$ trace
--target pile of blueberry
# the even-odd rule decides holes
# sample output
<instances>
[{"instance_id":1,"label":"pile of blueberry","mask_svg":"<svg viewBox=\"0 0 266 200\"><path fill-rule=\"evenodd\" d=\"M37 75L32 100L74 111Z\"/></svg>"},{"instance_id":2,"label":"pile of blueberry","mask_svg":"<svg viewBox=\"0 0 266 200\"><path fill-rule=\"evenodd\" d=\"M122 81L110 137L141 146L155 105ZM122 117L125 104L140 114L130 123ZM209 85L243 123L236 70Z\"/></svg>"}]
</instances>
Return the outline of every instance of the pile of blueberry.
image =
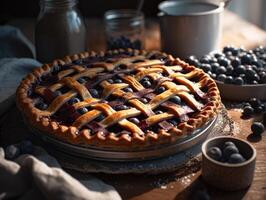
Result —
<instances>
[{"instance_id":1,"label":"pile of blueberry","mask_svg":"<svg viewBox=\"0 0 266 200\"><path fill-rule=\"evenodd\" d=\"M185 60L190 64L202 69L207 73L214 79L227 84L243 85L244 84L266 84L266 47L258 47L252 50L247 51L242 48L238 48L231 46L224 47L222 52L212 53L205 55L199 59L194 56L191 56Z\"/></svg>"},{"instance_id":2,"label":"pile of blueberry","mask_svg":"<svg viewBox=\"0 0 266 200\"><path fill-rule=\"evenodd\" d=\"M18 157L19 155L24 154L31 154L33 151L33 146L32 142L28 140L25 140L17 144L13 144L6 147L5 150L5 158L11 160L12 160Z\"/></svg>"},{"instance_id":3,"label":"pile of blueberry","mask_svg":"<svg viewBox=\"0 0 266 200\"><path fill-rule=\"evenodd\" d=\"M208 156L217 161L234 164L239 163L246 161L246 160L240 152L236 145L231 141L226 141L222 146L222 148L216 147L218 146L210 147L207 151Z\"/></svg>"},{"instance_id":4,"label":"pile of blueberry","mask_svg":"<svg viewBox=\"0 0 266 200\"><path fill-rule=\"evenodd\" d=\"M138 39L137 39L133 41L128 38L124 36L119 36L121 37L114 38L112 37L108 39L107 43L107 47L109 50L122 48L126 48L139 49L139 51L142 47L142 44L140 40Z\"/></svg>"},{"instance_id":5,"label":"pile of blueberry","mask_svg":"<svg viewBox=\"0 0 266 200\"><path fill-rule=\"evenodd\" d=\"M263 114L263 118L262 122L253 122L253 124L251 126L251 130L253 134L258 136L262 134L264 132L265 128L263 123L266 123L266 106L264 102L260 101L260 100L255 98L251 98L248 102L244 103L243 108L243 110L242 115L245 117L250 117L254 115L255 114Z\"/></svg>"}]
</instances>

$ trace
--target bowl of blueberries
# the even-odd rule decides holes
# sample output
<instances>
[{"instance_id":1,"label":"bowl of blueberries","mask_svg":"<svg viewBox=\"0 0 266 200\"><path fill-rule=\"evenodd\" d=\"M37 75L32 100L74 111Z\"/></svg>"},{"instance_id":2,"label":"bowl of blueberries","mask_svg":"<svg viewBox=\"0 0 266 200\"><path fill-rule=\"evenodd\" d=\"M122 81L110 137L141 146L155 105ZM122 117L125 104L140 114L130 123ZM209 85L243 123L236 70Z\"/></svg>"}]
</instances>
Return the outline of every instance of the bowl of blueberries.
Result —
<instances>
[{"instance_id":1,"label":"bowl of blueberries","mask_svg":"<svg viewBox=\"0 0 266 200\"><path fill-rule=\"evenodd\" d=\"M228 191L233 191L247 188L252 182L254 174L256 159L256 151L254 147L250 144L244 140L236 138L229 136L221 136L206 140L202 146L202 176L205 181L209 184L217 188Z\"/></svg>"},{"instance_id":2,"label":"bowl of blueberries","mask_svg":"<svg viewBox=\"0 0 266 200\"><path fill-rule=\"evenodd\" d=\"M247 100L253 97L258 98L262 100L266 100L266 47L260 46L255 48L251 50L246 50L243 48L238 48L231 46L225 46L222 51L218 51L212 52L199 58L192 56L189 57L185 60L190 64L200 68L211 76L216 82L221 94L222 98L230 100L235 100L240 101Z\"/></svg>"}]
</instances>

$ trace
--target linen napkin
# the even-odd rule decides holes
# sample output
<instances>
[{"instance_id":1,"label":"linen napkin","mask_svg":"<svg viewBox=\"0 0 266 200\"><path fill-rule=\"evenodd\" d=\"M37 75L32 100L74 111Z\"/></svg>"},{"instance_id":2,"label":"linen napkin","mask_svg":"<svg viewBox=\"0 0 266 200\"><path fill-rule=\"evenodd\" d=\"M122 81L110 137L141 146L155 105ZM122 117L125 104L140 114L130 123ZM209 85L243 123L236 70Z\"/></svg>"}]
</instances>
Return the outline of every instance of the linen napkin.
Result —
<instances>
[{"instance_id":1,"label":"linen napkin","mask_svg":"<svg viewBox=\"0 0 266 200\"><path fill-rule=\"evenodd\" d=\"M5 151L0 146L0 199L13 198L24 200L25 199L60 199L109 200L120 200L121 198L115 189L111 186L106 184L100 180L91 176L85 180L79 181L61 169L61 167L53 156L48 155L46 151L39 147L34 147L33 155L22 155L14 160L10 160L6 159ZM17 87L22 78L34 68L42 65L38 61L34 59L34 47L23 35L18 29L10 26L0 26L0 116L7 112L10 106L14 106L14 96L9 96L15 93Z\"/></svg>"}]
</instances>

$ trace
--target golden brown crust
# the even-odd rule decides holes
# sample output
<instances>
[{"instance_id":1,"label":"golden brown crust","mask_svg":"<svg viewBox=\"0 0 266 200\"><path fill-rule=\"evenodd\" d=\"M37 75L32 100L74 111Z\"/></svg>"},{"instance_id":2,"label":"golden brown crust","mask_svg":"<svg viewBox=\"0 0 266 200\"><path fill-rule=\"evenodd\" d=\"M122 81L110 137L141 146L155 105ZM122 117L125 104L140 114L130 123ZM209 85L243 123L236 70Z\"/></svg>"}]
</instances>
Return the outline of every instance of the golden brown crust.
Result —
<instances>
[{"instance_id":1,"label":"golden brown crust","mask_svg":"<svg viewBox=\"0 0 266 200\"><path fill-rule=\"evenodd\" d=\"M180 138L192 133L196 129L200 127L215 116L221 105L219 92L215 82L205 73L201 70L184 62L179 59L175 59L168 55L168 57L174 65L181 67L186 70L196 73L200 80L197 84L208 88L207 93L209 101L204 107L200 109L198 107L197 102L190 101L195 108L200 110L197 115L185 122L180 123L177 127L172 128L168 131L163 130L159 130L156 134L151 131L145 134L142 134L140 129L132 125L132 129L137 130L130 135L125 133L117 135L113 133L105 134L99 132L95 134L90 134L90 130L86 129L78 130L82 125L82 119L76 121L73 126L61 125L47 117L55 110L57 105L50 105L46 111L42 111L36 108L33 104L32 99L27 96L28 92L34 82L44 74L49 72L54 65L61 64L61 65L66 64L78 59L96 55L96 52L86 52L70 56L68 56L61 60L56 60L52 63L43 65L42 67L34 69L32 73L28 74L21 82L17 90L16 97L17 106L23 114L27 122L33 127L39 130L63 141L78 145L90 147L107 148L118 150L148 148L161 144L173 143ZM126 51L131 52L134 56L139 56L143 55L148 56L159 52L148 52L129 49L125 50L120 49L118 50L110 51L106 52L111 55ZM197 90L197 87L190 83L185 79L175 74L170 78L178 79L179 83L186 82L187 87L191 90ZM77 90L85 90L77 84L69 84L76 81L70 78L64 79L64 82ZM150 111L135 102L139 109L146 113ZM150 65L160 64L160 61L151 61ZM83 98L90 97L90 93L80 92L85 95ZM154 104L158 103L161 99L159 97L153 101ZM184 98L189 98L186 94L181 92L179 95L183 95ZM107 71L111 70L108 65L104 65ZM154 123L157 119L150 119L150 123ZM101 51L98 55L104 56L106 54ZM176 90L174 87L170 90L175 94ZM171 87L171 83L164 82L166 83L170 89ZM82 69L78 69L82 74ZM106 124L109 119L106 118ZM135 85L136 88L141 86ZM133 80L127 79L129 82ZM71 96L71 92L67 95ZM132 110L132 112L136 112L136 110ZM81 117L86 118L86 116L82 116ZM186 75L189 76L190 72Z\"/></svg>"}]
</instances>

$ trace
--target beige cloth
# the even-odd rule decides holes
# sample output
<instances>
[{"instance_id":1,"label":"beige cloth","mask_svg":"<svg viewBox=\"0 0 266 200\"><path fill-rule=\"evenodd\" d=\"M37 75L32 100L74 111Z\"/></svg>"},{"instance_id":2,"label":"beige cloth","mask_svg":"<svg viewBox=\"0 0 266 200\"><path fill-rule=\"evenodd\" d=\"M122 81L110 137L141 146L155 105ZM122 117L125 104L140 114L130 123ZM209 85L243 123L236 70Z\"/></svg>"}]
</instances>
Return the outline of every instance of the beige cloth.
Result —
<instances>
[{"instance_id":1,"label":"beige cloth","mask_svg":"<svg viewBox=\"0 0 266 200\"><path fill-rule=\"evenodd\" d=\"M4 158L4 152L2 148L0 148L0 199L3 199L12 197L16 197L21 200L27 199L38 200L44 199L55 200L74 200L78 199L85 200L120 200L121 198L114 188L93 177L90 177L80 182L61 169L59 164L56 159L47 154L46 151L39 147L34 147L34 151L33 155L22 155L14 161L9 161Z\"/></svg>"}]
</instances>

